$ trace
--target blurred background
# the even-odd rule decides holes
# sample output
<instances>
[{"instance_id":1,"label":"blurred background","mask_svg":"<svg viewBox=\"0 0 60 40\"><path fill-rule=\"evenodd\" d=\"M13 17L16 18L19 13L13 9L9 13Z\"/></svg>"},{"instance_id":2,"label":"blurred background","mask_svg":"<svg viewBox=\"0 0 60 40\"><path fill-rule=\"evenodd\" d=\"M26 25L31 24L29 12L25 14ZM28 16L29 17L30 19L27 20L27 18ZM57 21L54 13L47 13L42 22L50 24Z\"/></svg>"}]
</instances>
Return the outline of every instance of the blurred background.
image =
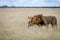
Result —
<instances>
[{"instance_id":1,"label":"blurred background","mask_svg":"<svg viewBox=\"0 0 60 40\"><path fill-rule=\"evenodd\" d=\"M0 0L0 7L60 7L60 0Z\"/></svg>"}]
</instances>

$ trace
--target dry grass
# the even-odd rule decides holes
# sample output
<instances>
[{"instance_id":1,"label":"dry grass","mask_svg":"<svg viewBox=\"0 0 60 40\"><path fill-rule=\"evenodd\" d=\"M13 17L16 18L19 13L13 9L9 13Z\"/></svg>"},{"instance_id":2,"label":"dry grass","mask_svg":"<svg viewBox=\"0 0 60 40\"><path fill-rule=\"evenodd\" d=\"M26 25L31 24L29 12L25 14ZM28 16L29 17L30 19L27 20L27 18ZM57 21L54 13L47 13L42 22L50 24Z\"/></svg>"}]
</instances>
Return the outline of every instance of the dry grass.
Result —
<instances>
[{"instance_id":1,"label":"dry grass","mask_svg":"<svg viewBox=\"0 0 60 40\"><path fill-rule=\"evenodd\" d=\"M60 8L0 8L0 40L60 40L60 20L59 22L60 18ZM45 29L47 28L44 26L40 28L39 27L35 25L30 27L30 28L27 27L28 23L27 25L28 19L27 17L30 16L36 15L37 14L50 15L56 16L58 21L57 25L58 24L57 29L54 29L52 32L51 29L52 29L50 25L49 24L49 29Z\"/></svg>"}]
</instances>

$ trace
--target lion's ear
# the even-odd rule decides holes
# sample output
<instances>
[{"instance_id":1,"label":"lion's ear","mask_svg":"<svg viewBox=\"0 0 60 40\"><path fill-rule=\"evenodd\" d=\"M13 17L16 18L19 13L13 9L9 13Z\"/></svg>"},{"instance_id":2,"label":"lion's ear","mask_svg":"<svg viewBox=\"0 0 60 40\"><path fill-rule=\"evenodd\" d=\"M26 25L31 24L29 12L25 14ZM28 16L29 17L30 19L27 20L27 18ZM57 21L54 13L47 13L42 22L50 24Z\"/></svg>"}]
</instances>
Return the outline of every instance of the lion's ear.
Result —
<instances>
[{"instance_id":1,"label":"lion's ear","mask_svg":"<svg viewBox=\"0 0 60 40\"><path fill-rule=\"evenodd\" d=\"M40 14L41 17L44 15Z\"/></svg>"},{"instance_id":2,"label":"lion's ear","mask_svg":"<svg viewBox=\"0 0 60 40\"><path fill-rule=\"evenodd\" d=\"M29 19L31 19L33 18L28 16Z\"/></svg>"},{"instance_id":3,"label":"lion's ear","mask_svg":"<svg viewBox=\"0 0 60 40\"><path fill-rule=\"evenodd\" d=\"M40 14L38 15L41 17L44 15Z\"/></svg>"},{"instance_id":4,"label":"lion's ear","mask_svg":"<svg viewBox=\"0 0 60 40\"><path fill-rule=\"evenodd\" d=\"M43 16L42 14L39 15L40 17L41 20Z\"/></svg>"}]
</instances>

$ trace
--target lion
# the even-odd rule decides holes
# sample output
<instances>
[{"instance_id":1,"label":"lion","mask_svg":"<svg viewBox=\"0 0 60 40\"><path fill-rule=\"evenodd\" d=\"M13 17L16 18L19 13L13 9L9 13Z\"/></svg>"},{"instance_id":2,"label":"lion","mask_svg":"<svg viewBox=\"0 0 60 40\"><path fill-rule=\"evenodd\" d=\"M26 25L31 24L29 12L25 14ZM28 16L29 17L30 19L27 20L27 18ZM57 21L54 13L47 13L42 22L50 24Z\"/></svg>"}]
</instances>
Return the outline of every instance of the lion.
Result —
<instances>
[{"instance_id":1,"label":"lion","mask_svg":"<svg viewBox=\"0 0 60 40\"><path fill-rule=\"evenodd\" d=\"M44 25L48 28L49 27L47 27L50 23L52 27L56 26L57 28L57 18L54 16L44 16L41 14L37 14L39 15L36 15L32 17L27 17L31 20L27 23L29 24L28 27L34 25L38 25L39 27Z\"/></svg>"}]
</instances>

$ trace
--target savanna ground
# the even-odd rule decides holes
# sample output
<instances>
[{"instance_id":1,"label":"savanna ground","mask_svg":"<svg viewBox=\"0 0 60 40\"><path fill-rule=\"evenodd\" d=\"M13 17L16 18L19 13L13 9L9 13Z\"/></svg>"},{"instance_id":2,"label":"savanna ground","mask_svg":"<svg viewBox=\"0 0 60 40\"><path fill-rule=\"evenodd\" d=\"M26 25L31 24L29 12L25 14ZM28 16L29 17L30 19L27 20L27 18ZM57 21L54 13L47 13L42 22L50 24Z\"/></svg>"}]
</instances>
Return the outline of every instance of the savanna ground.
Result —
<instances>
[{"instance_id":1,"label":"savanna ground","mask_svg":"<svg viewBox=\"0 0 60 40\"><path fill-rule=\"evenodd\" d=\"M0 8L0 40L60 40L60 8ZM50 27L48 29L44 26L41 27L41 28L36 25L32 26L29 28L28 28L27 24L28 26L28 16L33 16L37 14L42 14L47 16L48 14L48 16L51 15L56 16L57 20L57 24L58 24L56 29L53 29L53 31L51 25L47 26Z\"/></svg>"}]
</instances>

